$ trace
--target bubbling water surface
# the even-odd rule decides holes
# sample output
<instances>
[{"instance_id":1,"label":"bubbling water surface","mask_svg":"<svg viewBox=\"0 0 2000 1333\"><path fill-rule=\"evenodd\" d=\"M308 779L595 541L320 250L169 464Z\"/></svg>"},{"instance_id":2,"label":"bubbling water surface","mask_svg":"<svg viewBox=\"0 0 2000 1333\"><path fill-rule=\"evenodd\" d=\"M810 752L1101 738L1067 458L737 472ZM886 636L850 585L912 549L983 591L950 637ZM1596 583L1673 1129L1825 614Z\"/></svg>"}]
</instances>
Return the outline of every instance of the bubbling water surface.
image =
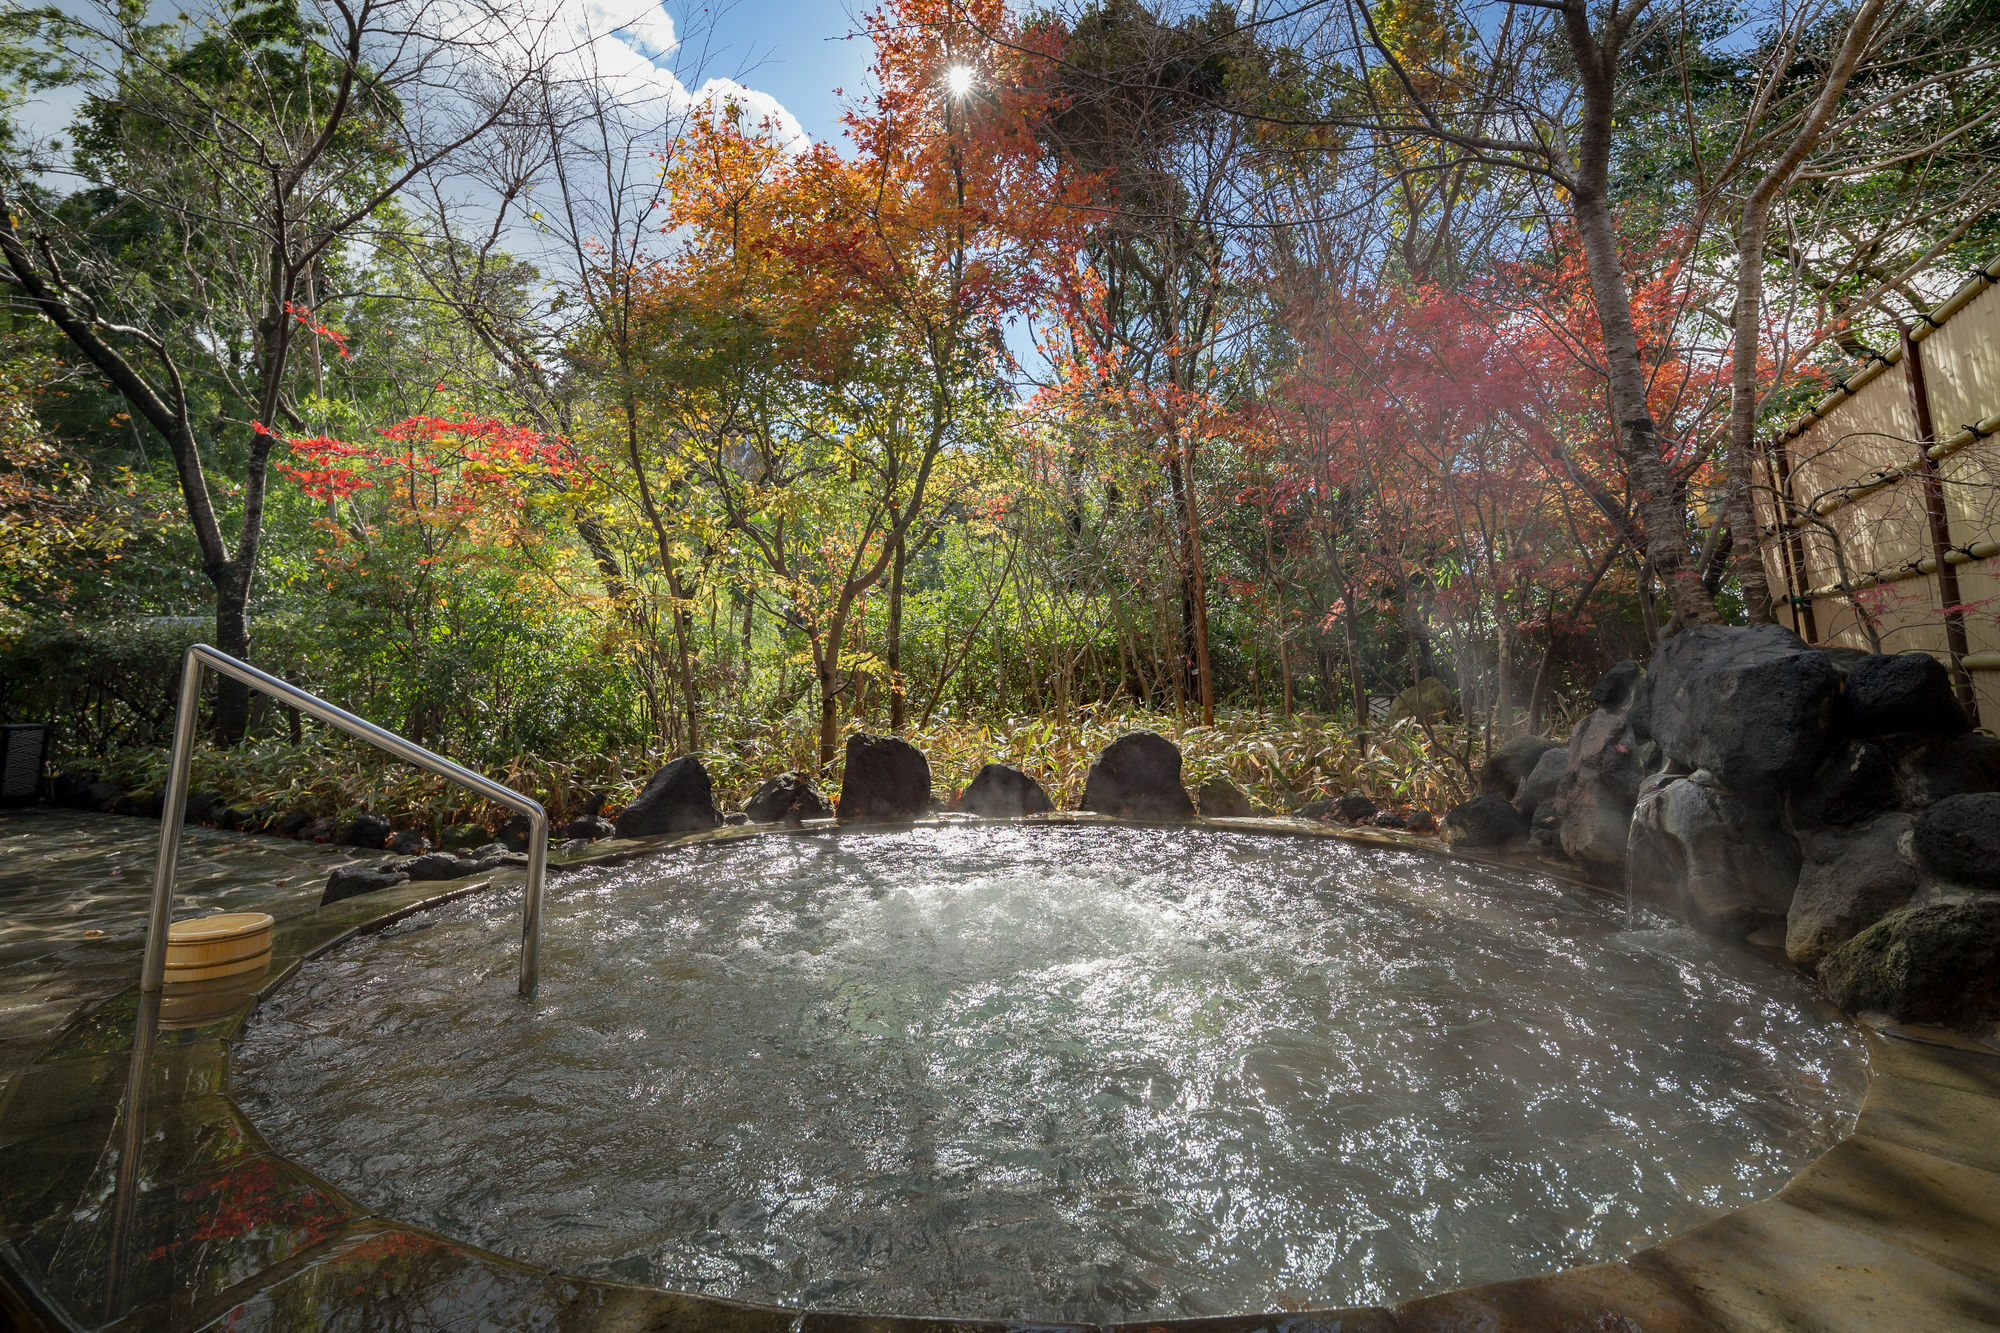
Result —
<instances>
[{"instance_id":1,"label":"bubbling water surface","mask_svg":"<svg viewBox=\"0 0 2000 1333\"><path fill-rule=\"evenodd\" d=\"M1799 981L1760 956L1673 929L1626 929L1623 905L1540 878L1326 840L1156 829L991 825L748 839L572 874L551 889L538 999L514 996L519 895L494 891L408 920L313 963L254 1018L236 1058L245 1103L271 1142L380 1211L541 1265L746 1299L877 1312L1097 1321L1373 1303L1616 1256L1769 1193L1850 1127L1865 1079L1858 1038Z\"/></svg>"}]
</instances>

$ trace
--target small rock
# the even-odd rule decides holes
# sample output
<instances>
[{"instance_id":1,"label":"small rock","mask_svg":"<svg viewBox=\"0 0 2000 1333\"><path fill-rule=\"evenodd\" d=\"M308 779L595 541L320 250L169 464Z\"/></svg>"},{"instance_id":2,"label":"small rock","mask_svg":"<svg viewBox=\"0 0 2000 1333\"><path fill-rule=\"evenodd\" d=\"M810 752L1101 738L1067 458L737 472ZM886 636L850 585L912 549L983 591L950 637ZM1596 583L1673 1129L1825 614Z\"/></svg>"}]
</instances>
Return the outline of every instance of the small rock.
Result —
<instances>
[{"instance_id":1,"label":"small rock","mask_svg":"<svg viewBox=\"0 0 2000 1333\"><path fill-rule=\"evenodd\" d=\"M587 814L571 819L564 828L564 836L569 839L596 840L615 836L615 827L611 822L595 814Z\"/></svg>"},{"instance_id":2,"label":"small rock","mask_svg":"<svg viewBox=\"0 0 2000 1333\"><path fill-rule=\"evenodd\" d=\"M958 810L978 816L998 818L1026 817L1051 812L1056 808L1038 781L1017 768L999 763L988 763L981 768L955 803Z\"/></svg>"},{"instance_id":3,"label":"small rock","mask_svg":"<svg viewBox=\"0 0 2000 1333\"><path fill-rule=\"evenodd\" d=\"M1933 887L1950 892L2000 891L2000 792L1950 796L1927 808L1916 821L1911 845L1917 862Z\"/></svg>"},{"instance_id":4,"label":"small rock","mask_svg":"<svg viewBox=\"0 0 2000 1333\"><path fill-rule=\"evenodd\" d=\"M387 850L401 856L419 856L432 850L432 843L421 831L413 829L406 829L392 834L386 844Z\"/></svg>"},{"instance_id":5,"label":"small rock","mask_svg":"<svg viewBox=\"0 0 2000 1333\"><path fill-rule=\"evenodd\" d=\"M1411 832L1426 833L1434 831L1439 827L1434 815L1426 809L1417 808L1409 811L1405 817L1407 827Z\"/></svg>"},{"instance_id":6,"label":"small rock","mask_svg":"<svg viewBox=\"0 0 2000 1333\"><path fill-rule=\"evenodd\" d=\"M1294 817L1325 822L1331 820L1335 815L1337 800L1333 798L1321 798L1306 803L1298 807L1292 812Z\"/></svg>"},{"instance_id":7,"label":"small rock","mask_svg":"<svg viewBox=\"0 0 2000 1333\"><path fill-rule=\"evenodd\" d=\"M475 847L489 841L491 837L489 830L478 824L466 823L447 827L442 832L440 845L446 850L456 850Z\"/></svg>"},{"instance_id":8,"label":"small rock","mask_svg":"<svg viewBox=\"0 0 2000 1333\"><path fill-rule=\"evenodd\" d=\"M306 810L292 810L279 818L272 826L272 832L287 838L297 838L301 836L305 828L313 822L314 817Z\"/></svg>"},{"instance_id":9,"label":"small rock","mask_svg":"<svg viewBox=\"0 0 2000 1333\"><path fill-rule=\"evenodd\" d=\"M332 843L338 831L338 825L330 818L318 818L312 820L301 828L298 835L300 840L317 843Z\"/></svg>"},{"instance_id":10,"label":"small rock","mask_svg":"<svg viewBox=\"0 0 2000 1333\"><path fill-rule=\"evenodd\" d=\"M227 806L214 813L214 821L217 827L227 831L241 831L252 822L252 812L237 806Z\"/></svg>"},{"instance_id":11,"label":"small rock","mask_svg":"<svg viewBox=\"0 0 2000 1333\"><path fill-rule=\"evenodd\" d=\"M797 771L789 771L775 776L762 783L745 806L744 812L750 821L758 823L798 823L804 820L830 817L833 812L808 775Z\"/></svg>"},{"instance_id":12,"label":"small rock","mask_svg":"<svg viewBox=\"0 0 2000 1333\"><path fill-rule=\"evenodd\" d=\"M121 789L116 783L108 781L97 781L89 784L85 791L83 798L88 809L103 811L109 809L121 794Z\"/></svg>"},{"instance_id":13,"label":"small rock","mask_svg":"<svg viewBox=\"0 0 2000 1333\"><path fill-rule=\"evenodd\" d=\"M483 867L478 860L442 851L435 851L415 856L396 865L411 879L419 881L432 881L462 878L479 872Z\"/></svg>"},{"instance_id":14,"label":"small rock","mask_svg":"<svg viewBox=\"0 0 2000 1333\"><path fill-rule=\"evenodd\" d=\"M729 811L722 816L724 824L730 826L747 826L752 822L748 814L742 811Z\"/></svg>"},{"instance_id":15,"label":"small rock","mask_svg":"<svg viewBox=\"0 0 2000 1333\"><path fill-rule=\"evenodd\" d=\"M336 867L331 871L320 901L321 906L363 894L391 887L404 882L410 878L406 872L391 869L379 863L356 863Z\"/></svg>"},{"instance_id":16,"label":"small rock","mask_svg":"<svg viewBox=\"0 0 2000 1333\"><path fill-rule=\"evenodd\" d=\"M1528 841L1532 849L1542 857L1555 860L1567 860L1561 839L1562 819L1560 811L1553 800L1546 800L1534 810L1529 823Z\"/></svg>"},{"instance_id":17,"label":"small rock","mask_svg":"<svg viewBox=\"0 0 2000 1333\"><path fill-rule=\"evenodd\" d=\"M2000 740L1976 731L1921 742L1912 745L1892 747L1904 803L1910 808L1921 809L1953 796L2000 790Z\"/></svg>"},{"instance_id":18,"label":"small rock","mask_svg":"<svg viewBox=\"0 0 2000 1333\"><path fill-rule=\"evenodd\" d=\"M1891 913L1828 954L1818 974L1833 1000L1849 1013L1878 1012L1902 1022L1973 1028L2000 1019L2000 897L1986 896L1967 900L1907 907Z\"/></svg>"},{"instance_id":19,"label":"small rock","mask_svg":"<svg viewBox=\"0 0 2000 1333\"><path fill-rule=\"evenodd\" d=\"M1392 810L1380 810L1375 813L1372 821L1375 826L1387 829L1405 829L1408 825L1408 819Z\"/></svg>"},{"instance_id":20,"label":"small rock","mask_svg":"<svg viewBox=\"0 0 2000 1333\"><path fill-rule=\"evenodd\" d=\"M365 812L355 817L341 832L339 839L340 845L369 850L382 850L393 828L390 821L378 814Z\"/></svg>"},{"instance_id":21,"label":"small rock","mask_svg":"<svg viewBox=\"0 0 2000 1333\"><path fill-rule=\"evenodd\" d=\"M1177 745L1150 731L1132 731L1112 741L1087 771L1082 809L1122 818L1163 821L1183 821L1194 815L1194 804L1181 784L1182 758Z\"/></svg>"},{"instance_id":22,"label":"small rock","mask_svg":"<svg viewBox=\"0 0 2000 1333\"><path fill-rule=\"evenodd\" d=\"M1494 750L1483 763L1479 773L1481 794L1497 795L1511 802L1517 801L1521 785L1534 771L1545 754L1563 749L1557 742L1541 737L1524 737L1510 740Z\"/></svg>"},{"instance_id":23,"label":"small rock","mask_svg":"<svg viewBox=\"0 0 2000 1333\"><path fill-rule=\"evenodd\" d=\"M1900 804L1900 793L1894 768L1882 747L1866 741L1841 741L1812 775L1790 789L1787 800L1787 819L1794 833L1802 837L1811 829L1830 826L1847 827L1865 822Z\"/></svg>"},{"instance_id":24,"label":"small rock","mask_svg":"<svg viewBox=\"0 0 2000 1333\"><path fill-rule=\"evenodd\" d=\"M1367 821L1377 814L1378 808L1371 798L1359 793L1351 793L1337 799L1333 805L1334 814L1341 819L1356 823Z\"/></svg>"},{"instance_id":25,"label":"small rock","mask_svg":"<svg viewBox=\"0 0 2000 1333\"><path fill-rule=\"evenodd\" d=\"M1501 848L1521 839L1527 831L1527 821L1510 801L1489 793L1458 804L1447 811L1442 822L1441 838L1449 847L1471 850Z\"/></svg>"},{"instance_id":26,"label":"small rock","mask_svg":"<svg viewBox=\"0 0 2000 1333\"><path fill-rule=\"evenodd\" d=\"M1597 707L1610 710L1620 710L1627 707L1644 673L1638 662L1628 659L1619 662L1602 674L1593 687L1592 694Z\"/></svg>"},{"instance_id":27,"label":"small rock","mask_svg":"<svg viewBox=\"0 0 2000 1333\"><path fill-rule=\"evenodd\" d=\"M184 809L184 822L193 823L210 823L222 805L221 798L214 792L203 789L193 789L188 793Z\"/></svg>"},{"instance_id":28,"label":"small rock","mask_svg":"<svg viewBox=\"0 0 2000 1333\"><path fill-rule=\"evenodd\" d=\"M848 738L842 786L835 812L841 821L902 823L912 821L927 812L931 795L931 776L928 762L920 750L900 738L859 733Z\"/></svg>"},{"instance_id":29,"label":"small rock","mask_svg":"<svg viewBox=\"0 0 2000 1333\"><path fill-rule=\"evenodd\" d=\"M505 819L494 831L494 838L513 851L526 851L534 823L529 815L514 814Z\"/></svg>"},{"instance_id":30,"label":"small rock","mask_svg":"<svg viewBox=\"0 0 2000 1333\"><path fill-rule=\"evenodd\" d=\"M1816 831L1803 841L1800 873L1787 916L1785 950L1793 963L1812 975L1825 955L1909 900L1916 889L1916 869L1902 849L1901 840L1914 823L1910 814L1889 811L1856 828L1829 828Z\"/></svg>"},{"instance_id":31,"label":"small rock","mask_svg":"<svg viewBox=\"0 0 2000 1333\"><path fill-rule=\"evenodd\" d=\"M1839 715L1847 733L1867 737L1899 733L1958 732L1970 730L1970 723L1956 702L1947 668L1928 653L1910 652L1895 654L1869 654L1851 663L1846 673L1846 686Z\"/></svg>"}]
</instances>

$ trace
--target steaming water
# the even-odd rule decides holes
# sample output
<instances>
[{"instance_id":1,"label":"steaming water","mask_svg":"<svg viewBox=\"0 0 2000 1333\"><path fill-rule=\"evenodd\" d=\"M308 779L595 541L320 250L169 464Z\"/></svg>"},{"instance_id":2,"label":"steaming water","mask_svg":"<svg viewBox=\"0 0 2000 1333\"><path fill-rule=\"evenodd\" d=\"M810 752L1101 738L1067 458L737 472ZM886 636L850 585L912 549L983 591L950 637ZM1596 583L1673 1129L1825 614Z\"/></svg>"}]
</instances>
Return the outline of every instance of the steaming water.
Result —
<instances>
[{"instance_id":1,"label":"steaming water","mask_svg":"<svg viewBox=\"0 0 2000 1333\"><path fill-rule=\"evenodd\" d=\"M551 897L539 1000L514 997L519 898L495 892L414 919L313 963L251 1026L237 1060L247 1103L271 1141L381 1211L542 1265L748 1299L867 1311L1103 1320L1376 1302L1614 1256L1770 1192L1850 1126L1865 1078L1858 1040L1802 984L1759 956L1671 929L1625 930L1624 905L1534 878L1316 840L1186 831L964 825L893 833L763 838L565 877Z\"/></svg>"}]
</instances>

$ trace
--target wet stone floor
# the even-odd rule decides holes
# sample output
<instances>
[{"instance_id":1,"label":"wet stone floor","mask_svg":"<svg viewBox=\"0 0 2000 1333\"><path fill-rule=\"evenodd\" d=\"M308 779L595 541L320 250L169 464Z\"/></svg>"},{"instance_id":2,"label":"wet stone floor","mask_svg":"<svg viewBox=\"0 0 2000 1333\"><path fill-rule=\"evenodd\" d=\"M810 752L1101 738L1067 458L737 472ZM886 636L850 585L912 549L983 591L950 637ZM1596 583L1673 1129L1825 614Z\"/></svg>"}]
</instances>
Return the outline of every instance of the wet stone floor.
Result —
<instances>
[{"instance_id":1,"label":"wet stone floor","mask_svg":"<svg viewBox=\"0 0 2000 1333\"><path fill-rule=\"evenodd\" d=\"M0 1087L84 1004L125 991L137 978L160 825L148 819L40 809L0 811ZM252 910L291 915L316 904L330 868L351 858L348 850L189 825L183 834L177 879L176 916Z\"/></svg>"}]
</instances>

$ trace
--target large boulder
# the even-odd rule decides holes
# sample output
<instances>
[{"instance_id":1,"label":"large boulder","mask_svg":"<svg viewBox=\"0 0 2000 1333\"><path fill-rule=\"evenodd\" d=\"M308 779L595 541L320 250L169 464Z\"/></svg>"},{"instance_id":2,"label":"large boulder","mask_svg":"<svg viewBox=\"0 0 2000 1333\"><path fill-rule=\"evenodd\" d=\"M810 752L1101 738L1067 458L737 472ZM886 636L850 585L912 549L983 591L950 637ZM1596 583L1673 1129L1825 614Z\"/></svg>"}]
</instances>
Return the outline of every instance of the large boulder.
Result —
<instances>
[{"instance_id":1,"label":"large boulder","mask_svg":"<svg viewBox=\"0 0 2000 1333\"><path fill-rule=\"evenodd\" d=\"M1570 738L1554 811L1560 820L1560 841L1564 852L1598 882L1616 885L1623 883L1632 813L1644 771L1635 738L1622 712L1600 708L1586 717Z\"/></svg>"},{"instance_id":2,"label":"large boulder","mask_svg":"<svg viewBox=\"0 0 2000 1333\"><path fill-rule=\"evenodd\" d=\"M1053 811L1055 806L1038 782L1017 768L997 763L988 763L981 768L958 798L957 809L974 815L996 818L1011 818L1037 815Z\"/></svg>"},{"instance_id":3,"label":"large boulder","mask_svg":"<svg viewBox=\"0 0 2000 1333\"><path fill-rule=\"evenodd\" d=\"M1848 827L1867 822L1884 811L1898 807L1901 797L1895 769L1886 752L1873 742L1850 740L1837 743L1813 774L1793 786L1787 794L1787 821L1794 834L1803 838L1812 829L1824 827Z\"/></svg>"},{"instance_id":4,"label":"large boulder","mask_svg":"<svg viewBox=\"0 0 2000 1333\"><path fill-rule=\"evenodd\" d=\"M1842 727L1849 735L1871 737L1901 733L1963 732L1971 726L1955 699L1946 666L1925 652L1865 655L1849 664L1839 714Z\"/></svg>"},{"instance_id":5,"label":"large boulder","mask_svg":"<svg viewBox=\"0 0 2000 1333\"><path fill-rule=\"evenodd\" d=\"M1122 818L1168 821L1186 820L1194 814L1194 804L1181 784L1182 756L1175 744L1150 731L1132 731L1111 742L1087 772L1081 808Z\"/></svg>"},{"instance_id":6,"label":"large boulder","mask_svg":"<svg viewBox=\"0 0 2000 1333\"><path fill-rule=\"evenodd\" d=\"M1367 795L1357 792L1352 792L1333 801L1333 814L1339 818L1351 822L1358 823L1373 819L1379 812L1376 803Z\"/></svg>"},{"instance_id":7,"label":"large boulder","mask_svg":"<svg viewBox=\"0 0 2000 1333\"><path fill-rule=\"evenodd\" d=\"M336 867L331 871L320 901L321 906L401 884L411 878L406 872L378 863L355 863Z\"/></svg>"},{"instance_id":8,"label":"large boulder","mask_svg":"<svg viewBox=\"0 0 2000 1333\"><path fill-rule=\"evenodd\" d=\"M1541 754L1531 772L1521 781L1514 794L1513 802L1523 813L1531 816L1554 798L1560 790L1564 775L1567 770L1568 757L1566 747L1553 746Z\"/></svg>"},{"instance_id":9,"label":"large boulder","mask_svg":"<svg viewBox=\"0 0 2000 1333\"><path fill-rule=\"evenodd\" d=\"M744 812L754 823L797 823L804 820L830 817L834 812L807 774L797 771L789 771L765 780L745 805Z\"/></svg>"},{"instance_id":10,"label":"large boulder","mask_svg":"<svg viewBox=\"0 0 2000 1333\"><path fill-rule=\"evenodd\" d=\"M1889 811L1857 827L1821 829L1802 839L1800 874L1787 917L1786 952L1793 963L1811 975L1825 955L1890 912L1908 904L1917 886L1915 866L1901 845L1914 820L1909 814Z\"/></svg>"},{"instance_id":11,"label":"large boulder","mask_svg":"<svg viewBox=\"0 0 2000 1333\"><path fill-rule=\"evenodd\" d=\"M1745 627L1695 626L1672 637L1656 651L1648 674L1648 726L1668 757L1691 768L1708 770L1723 787L1735 792L1758 792L1811 775L1825 752L1841 677L1826 656L1781 625L1758 625Z\"/></svg>"},{"instance_id":12,"label":"large boulder","mask_svg":"<svg viewBox=\"0 0 2000 1333\"><path fill-rule=\"evenodd\" d=\"M1951 796L1927 808L1915 822L1912 847L1917 863L1925 873L1929 895L2000 891L2000 792Z\"/></svg>"},{"instance_id":13,"label":"large boulder","mask_svg":"<svg viewBox=\"0 0 2000 1333\"><path fill-rule=\"evenodd\" d=\"M619 838L671 836L716 828L722 820L715 806L710 778L700 760L693 756L681 756L659 769L635 798L618 815L613 826Z\"/></svg>"},{"instance_id":14,"label":"large boulder","mask_svg":"<svg viewBox=\"0 0 2000 1333\"><path fill-rule=\"evenodd\" d=\"M1921 809L1953 796L2000 791L2000 740L1979 732L1966 732L1955 735L1923 738L1910 743L1890 746L1905 805L1914 809Z\"/></svg>"},{"instance_id":15,"label":"large boulder","mask_svg":"<svg viewBox=\"0 0 2000 1333\"><path fill-rule=\"evenodd\" d=\"M1449 847L1465 850L1493 849L1507 846L1525 837L1528 829L1528 819L1509 801L1496 794L1484 794L1454 806L1444 814L1440 828L1440 838Z\"/></svg>"},{"instance_id":16,"label":"large boulder","mask_svg":"<svg viewBox=\"0 0 2000 1333\"><path fill-rule=\"evenodd\" d=\"M1237 818L1252 817L1271 813L1263 807L1243 788L1227 776L1218 775L1205 780L1196 791L1197 810L1203 817L1220 818Z\"/></svg>"},{"instance_id":17,"label":"large boulder","mask_svg":"<svg viewBox=\"0 0 2000 1333\"><path fill-rule=\"evenodd\" d=\"M847 741L845 773L836 809L837 818L844 821L901 823L912 821L927 813L931 796L931 775L927 760L920 750L899 738L856 733Z\"/></svg>"},{"instance_id":18,"label":"large boulder","mask_svg":"<svg viewBox=\"0 0 2000 1333\"><path fill-rule=\"evenodd\" d=\"M1789 909L1800 867L1799 848L1766 804L1729 791L1704 769L1688 776L1661 774L1645 780L1634 808L1628 854L1628 884L1634 898L1674 914L1705 933L1741 939L1763 928L1781 925Z\"/></svg>"},{"instance_id":19,"label":"large boulder","mask_svg":"<svg viewBox=\"0 0 2000 1333\"><path fill-rule=\"evenodd\" d=\"M1644 673L1638 662L1628 659L1619 662L1602 674L1593 686L1592 695L1597 707L1614 710L1625 709L1631 701Z\"/></svg>"},{"instance_id":20,"label":"large boulder","mask_svg":"<svg viewBox=\"0 0 2000 1333\"><path fill-rule=\"evenodd\" d=\"M1455 715L1455 706L1450 689L1444 682L1434 677L1424 677L1414 686L1405 689L1397 694L1390 708L1387 720L1393 722L1414 718L1434 722L1451 720Z\"/></svg>"},{"instance_id":21,"label":"large boulder","mask_svg":"<svg viewBox=\"0 0 2000 1333\"><path fill-rule=\"evenodd\" d=\"M1985 895L1968 900L1906 907L1879 920L1825 957L1818 976L1833 1000L1849 1013L1877 1012L1903 1022L1973 1027L2000 1019L2000 896Z\"/></svg>"},{"instance_id":22,"label":"large boulder","mask_svg":"<svg viewBox=\"0 0 2000 1333\"><path fill-rule=\"evenodd\" d=\"M1508 741L1492 751L1482 765L1478 775L1481 793L1498 796L1511 802L1518 800L1520 786L1533 772L1544 755L1562 749L1560 743L1541 737L1523 737Z\"/></svg>"}]
</instances>

